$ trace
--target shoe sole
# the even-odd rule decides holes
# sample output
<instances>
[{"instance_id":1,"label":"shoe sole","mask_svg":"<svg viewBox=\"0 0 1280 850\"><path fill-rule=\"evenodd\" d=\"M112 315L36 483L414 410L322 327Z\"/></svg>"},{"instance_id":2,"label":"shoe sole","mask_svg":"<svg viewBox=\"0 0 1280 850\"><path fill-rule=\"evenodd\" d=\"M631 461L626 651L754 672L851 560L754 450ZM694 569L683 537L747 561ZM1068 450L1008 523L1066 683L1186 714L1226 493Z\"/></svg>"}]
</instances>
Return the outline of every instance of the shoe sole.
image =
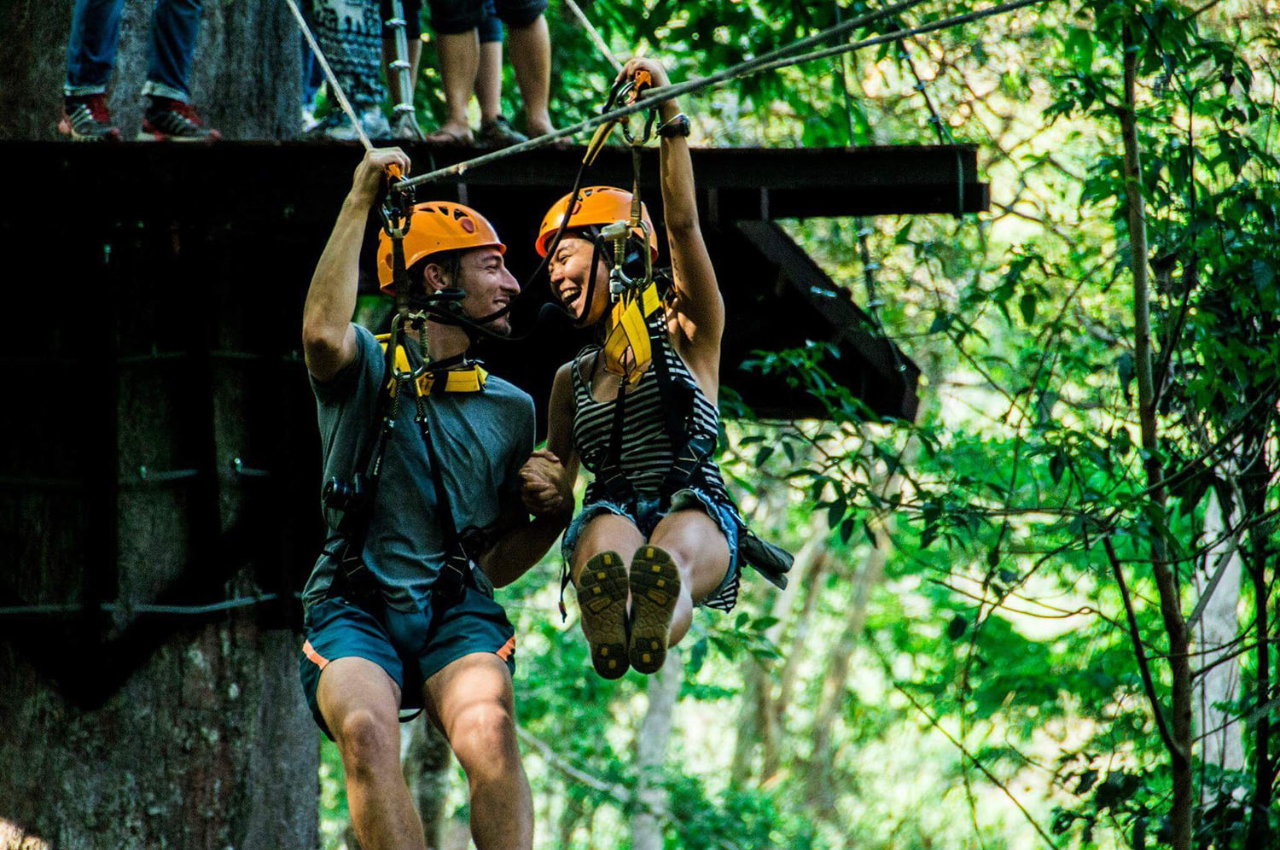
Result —
<instances>
[{"instance_id":1,"label":"shoe sole","mask_svg":"<svg viewBox=\"0 0 1280 850\"><path fill-rule=\"evenodd\" d=\"M626 607L628 588L626 568L620 555L614 552L602 552L588 560L578 579L576 591L584 633L590 646L592 664L599 675L606 679L616 679L624 675L628 668L627 658Z\"/></svg>"},{"instance_id":2,"label":"shoe sole","mask_svg":"<svg viewBox=\"0 0 1280 850\"><path fill-rule=\"evenodd\" d=\"M72 142L117 142L121 140L118 128L112 128L106 132L96 135L81 134L77 132L68 120L63 118L57 126L58 133L69 138Z\"/></svg>"},{"instance_id":3,"label":"shoe sole","mask_svg":"<svg viewBox=\"0 0 1280 850\"><path fill-rule=\"evenodd\" d=\"M659 547L646 545L637 550L632 561L629 580L632 602L631 632L629 648L629 659L632 667L641 673L650 674L657 672L663 666L667 652L671 620L681 589L680 573L670 555Z\"/></svg>"}]
</instances>

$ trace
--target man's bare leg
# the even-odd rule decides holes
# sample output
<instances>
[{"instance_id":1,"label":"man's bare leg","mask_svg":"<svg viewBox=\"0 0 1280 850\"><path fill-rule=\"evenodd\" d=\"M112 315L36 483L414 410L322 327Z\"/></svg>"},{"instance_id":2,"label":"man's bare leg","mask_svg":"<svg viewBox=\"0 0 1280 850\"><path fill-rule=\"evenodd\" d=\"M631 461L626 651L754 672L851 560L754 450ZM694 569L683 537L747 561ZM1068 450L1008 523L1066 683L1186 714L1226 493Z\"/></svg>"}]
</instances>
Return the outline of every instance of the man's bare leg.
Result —
<instances>
[{"instance_id":1,"label":"man's bare leg","mask_svg":"<svg viewBox=\"0 0 1280 850\"><path fill-rule=\"evenodd\" d=\"M549 90L551 63L551 52L548 26L544 15L540 15L533 23L523 27L509 27L510 56L524 103L527 130L530 136L542 135L553 130L549 114Z\"/></svg>"},{"instance_id":2,"label":"man's bare leg","mask_svg":"<svg viewBox=\"0 0 1280 850\"><path fill-rule=\"evenodd\" d=\"M469 780L472 833L477 850L531 850L533 838L533 806L530 788L522 764L516 737L513 686L508 666L494 653L473 653L452 662L426 682L425 699L429 714L448 739Z\"/></svg>"},{"instance_id":3,"label":"man's bare leg","mask_svg":"<svg viewBox=\"0 0 1280 850\"><path fill-rule=\"evenodd\" d=\"M441 34L438 38L438 50L449 117L439 129L428 137L428 141L445 142L452 141L467 144L473 143L474 139L468 120L467 108L475 87L480 55L477 31L473 29L466 32L457 34Z\"/></svg>"},{"instance_id":4,"label":"man's bare leg","mask_svg":"<svg viewBox=\"0 0 1280 850\"><path fill-rule=\"evenodd\" d=\"M339 747L344 767L349 808L353 826L364 850L426 850L422 826L400 768L398 712L401 694L395 683L381 667L368 659L348 657L333 660L323 669L317 691L317 699L320 710Z\"/></svg>"},{"instance_id":5,"label":"man's bare leg","mask_svg":"<svg viewBox=\"0 0 1280 850\"><path fill-rule=\"evenodd\" d=\"M475 90L480 109L482 128L499 117L502 77L502 60L503 44L501 40L479 43L480 55Z\"/></svg>"}]
</instances>

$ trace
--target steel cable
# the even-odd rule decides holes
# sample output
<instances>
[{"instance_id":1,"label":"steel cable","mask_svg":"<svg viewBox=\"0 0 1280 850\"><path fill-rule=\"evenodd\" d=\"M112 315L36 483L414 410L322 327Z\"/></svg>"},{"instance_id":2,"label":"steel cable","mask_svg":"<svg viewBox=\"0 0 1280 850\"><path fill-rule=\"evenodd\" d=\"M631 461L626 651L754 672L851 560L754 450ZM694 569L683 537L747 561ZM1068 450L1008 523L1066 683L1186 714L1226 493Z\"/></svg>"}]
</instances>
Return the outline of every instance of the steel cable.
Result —
<instances>
[{"instance_id":1,"label":"steel cable","mask_svg":"<svg viewBox=\"0 0 1280 850\"><path fill-rule=\"evenodd\" d=\"M560 140L651 108L653 101L668 99L760 72L836 56L868 47L897 42L913 36L949 28L1047 1L1045 0L1018 0L993 7L947 18L934 22L796 56L785 55L920 4L924 0L907 1L848 21L764 55L724 70L708 77L647 91L635 102L528 141L399 182L396 187L402 191L449 177L461 175L471 169L496 162L523 152L540 148Z\"/></svg>"}]
</instances>

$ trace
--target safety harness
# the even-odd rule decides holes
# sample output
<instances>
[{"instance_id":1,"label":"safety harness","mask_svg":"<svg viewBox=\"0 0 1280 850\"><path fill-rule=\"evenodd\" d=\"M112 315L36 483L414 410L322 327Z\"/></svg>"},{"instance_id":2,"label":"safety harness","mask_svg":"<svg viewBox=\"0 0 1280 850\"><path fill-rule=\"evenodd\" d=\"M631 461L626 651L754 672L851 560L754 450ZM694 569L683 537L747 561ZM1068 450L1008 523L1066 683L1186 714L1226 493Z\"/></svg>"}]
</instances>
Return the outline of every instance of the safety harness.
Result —
<instances>
[{"instance_id":1,"label":"safety harness","mask_svg":"<svg viewBox=\"0 0 1280 850\"><path fill-rule=\"evenodd\" d=\"M411 227L412 200L392 190L381 210L385 229L391 241L397 305L389 334L378 337L383 349L384 367L374 418L378 431L373 440L366 440L349 479L330 478L323 490L324 505L341 513L336 532L342 541L336 573L327 596L343 596L379 617L385 603L381 589L363 560L388 442L395 436L400 403L411 395L416 408L414 420L426 449L436 498L436 515L445 545L446 560L433 586L433 594L449 605L459 601L468 586L492 596L492 586L476 566L472 554L481 552L483 533L472 527L459 534L429 423L427 398L434 394L483 392L489 373L462 354L433 362L428 355L425 320L456 315L460 291L443 290L425 298L411 298L402 240ZM406 326L419 332L419 346L412 347L406 344Z\"/></svg>"}]
</instances>

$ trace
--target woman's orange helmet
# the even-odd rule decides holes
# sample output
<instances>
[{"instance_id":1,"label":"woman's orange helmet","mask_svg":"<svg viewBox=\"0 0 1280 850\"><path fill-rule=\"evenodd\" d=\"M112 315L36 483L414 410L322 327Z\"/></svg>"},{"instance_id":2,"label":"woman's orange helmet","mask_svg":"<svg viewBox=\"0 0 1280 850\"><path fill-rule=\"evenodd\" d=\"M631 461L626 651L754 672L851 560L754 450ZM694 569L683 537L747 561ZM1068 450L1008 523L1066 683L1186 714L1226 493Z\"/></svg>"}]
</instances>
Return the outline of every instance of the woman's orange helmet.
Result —
<instances>
[{"instance_id":1,"label":"woman's orange helmet","mask_svg":"<svg viewBox=\"0 0 1280 850\"><path fill-rule=\"evenodd\" d=\"M474 210L461 204L445 201L434 201L415 205L410 228L403 241L406 268L435 253L493 246L505 253L506 247L500 240L496 231L486 218ZM388 294L394 294L393 267L391 240L384 230L379 233L378 272L381 289Z\"/></svg>"},{"instance_id":2,"label":"woman's orange helmet","mask_svg":"<svg viewBox=\"0 0 1280 850\"><path fill-rule=\"evenodd\" d=\"M610 186L594 186L580 190L572 213L566 226L566 230L611 224L615 222L630 220L633 193ZM552 206L543 219L535 244L538 255L545 257L554 238L562 223L572 195L567 194ZM649 227L649 243L653 261L658 258L658 250L652 222L647 209L642 202L641 211L643 220ZM645 236L640 228L632 228L635 235L641 239Z\"/></svg>"}]
</instances>

